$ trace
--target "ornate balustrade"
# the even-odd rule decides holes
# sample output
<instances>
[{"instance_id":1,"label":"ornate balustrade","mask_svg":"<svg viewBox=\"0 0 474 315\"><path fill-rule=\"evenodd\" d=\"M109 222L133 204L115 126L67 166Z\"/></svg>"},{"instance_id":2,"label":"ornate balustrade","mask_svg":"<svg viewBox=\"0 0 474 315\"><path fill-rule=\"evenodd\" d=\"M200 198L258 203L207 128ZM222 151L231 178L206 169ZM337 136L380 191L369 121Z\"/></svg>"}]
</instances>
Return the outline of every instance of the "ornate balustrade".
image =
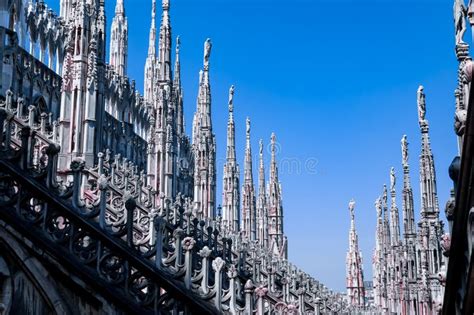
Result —
<instances>
[{"instance_id":1,"label":"ornate balustrade","mask_svg":"<svg viewBox=\"0 0 474 315\"><path fill-rule=\"evenodd\" d=\"M115 303L129 311L147 313L166 313L293 314L316 314L343 309L344 303L317 281L288 262L273 255L268 249L221 229L219 220L198 220L192 210L192 201L179 196L174 200L167 200L145 185L146 174L124 158L112 156L110 151L98 154L98 166L87 170L82 159L74 158L67 173L57 174L57 155L59 151L56 123L44 112L38 121L33 106L23 113L24 105L19 101L14 104L12 94L7 94L6 100L0 104L0 217L21 233L72 268Z\"/></svg>"}]
</instances>

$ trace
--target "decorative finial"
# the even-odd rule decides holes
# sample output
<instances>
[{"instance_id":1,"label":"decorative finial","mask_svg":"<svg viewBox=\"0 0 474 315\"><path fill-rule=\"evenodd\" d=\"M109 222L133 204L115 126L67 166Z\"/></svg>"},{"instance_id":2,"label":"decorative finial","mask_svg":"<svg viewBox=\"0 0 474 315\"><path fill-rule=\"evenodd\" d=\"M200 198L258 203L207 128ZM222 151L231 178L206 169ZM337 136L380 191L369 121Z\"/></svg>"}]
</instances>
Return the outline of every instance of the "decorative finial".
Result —
<instances>
[{"instance_id":1,"label":"decorative finial","mask_svg":"<svg viewBox=\"0 0 474 315\"><path fill-rule=\"evenodd\" d=\"M209 65L209 60L211 52L212 44L210 39L209 38L205 41L204 46L204 66L205 70L207 70Z\"/></svg>"},{"instance_id":2,"label":"decorative finial","mask_svg":"<svg viewBox=\"0 0 474 315\"><path fill-rule=\"evenodd\" d=\"M391 167L390 174L390 190L393 191L395 190L396 180L395 174L395 170L394 167Z\"/></svg>"},{"instance_id":3,"label":"decorative finial","mask_svg":"<svg viewBox=\"0 0 474 315\"><path fill-rule=\"evenodd\" d=\"M231 113L233 112L233 104L234 92L235 90L234 85L231 85L230 89L229 90L229 98L228 105L230 114Z\"/></svg>"},{"instance_id":4,"label":"decorative finial","mask_svg":"<svg viewBox=\"0 0 474 315\"><path fill-rule=\"evenodd\" d=\"M349 208L351 216L351 220L354 221L354 218L355 214L354 216L355 203L354 199L350 199L352 200L349 203Z\"/></svg>"},{"instance_id":5,"label":"decorative finial","mask_svg":"<svg viewBox=\"0 0 474 315\"><path fill-rule=\"evenodd\" d=\"M420 85L417 92L417 98L418 108L419 120L420 122L425 121L426 108L426 104L424 91L424 87L421 85Z\"/></svg>"},{"instance_id":6,"label":"decorative finial","mask_svg":"<svg viewBox=\"0 0 474 315\"><path fill-rule=\"evenodd\" d=\"M169 0L162 0L162 6L163 10L169 10L169 5L170 7Z\"/></svg>"},{"instance_id":7,"label":"decorative finial","mask_svg":"<svg viewBox=\"0 0 474 315\"><path fill-rule=\"evenodd\" d=\"M179 54L180 48L180 38L179 34L176 38L176 54Z\"/></svg>"},{"instance_id":8,"label":"decorative finial","mask_svg":"<svg viewBox=\"0 0 474 315\"><path fill-rule=\"evenodd\" d=\"M262 156L263 154L263 148L264 144L263 143L263 139L260 139L259 142L259 155Z\"/></svg>"},{"instance_id":9,"label":"decorative finial","mask_svg":"<svg viewBox=\"0 0 474 315\"><path fill-rule=\"evenodd\" d=\"M407 136L405 135L404 134L401 140L402 159L402 164L403 166L407 166L408 164L408 145Z\"/></svg>"}]
</instances>

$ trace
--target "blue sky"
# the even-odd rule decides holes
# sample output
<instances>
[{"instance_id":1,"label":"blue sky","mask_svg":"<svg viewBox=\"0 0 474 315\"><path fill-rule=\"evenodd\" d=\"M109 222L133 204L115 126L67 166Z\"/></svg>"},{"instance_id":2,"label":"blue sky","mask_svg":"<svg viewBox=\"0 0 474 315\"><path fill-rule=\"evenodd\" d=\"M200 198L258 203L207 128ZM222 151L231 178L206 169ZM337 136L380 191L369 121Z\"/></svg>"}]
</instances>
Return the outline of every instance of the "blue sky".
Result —
<instances>
[{"instance_id":1,"label":"blue sky","mask_svg":"<svg viewBox=\"0 0 474 315\"><path fill-rule=\"evenodd\" d=\"M251 117L253 153L258 154L258 139L263 138L268 144L271 132L276 132L279 145L278 159L283 162L280 172L283 191L285 231L289 239L289 259L336 291L345 289L345 258L348 245L349 213L347 207L350 198L356 199L356 224L363 254L366 279L370 279L376 215L374 201L381 192L383 183L389 183L389 170L392 165L401 177L400 138L407 133L410 144L410 160L417 219L419 215L418 157L420 150L420 136L417 119L416 92L419 84L424 84L427 97L427 115L431 128L431 137L438 177L438 189L442 217L451 186L447 169L456 152L456 140L453 132L454 96L457 64L454 53L452 1L388 0L331 1L303 0L171 0L171 18L174 36L181 35L181 54L187 130L190 131L196 100L199 70L202 66L203 41L209 36L212 40L211 71L213 123L217 139L219 202L226 135L228 87L235 84L235 111L238 157L243 170L245 138L245 116ZM129 74L142 92L144 64L147 53L151 0L125 0L129 26ZM107 0L108 25L112 19L115 1ZM59 1L47 0L56 9ZM399 176L397 191L401 191L402 180ZM401 196L398 194L398 203L401 213Z\"/></svg>"}]
</instances>

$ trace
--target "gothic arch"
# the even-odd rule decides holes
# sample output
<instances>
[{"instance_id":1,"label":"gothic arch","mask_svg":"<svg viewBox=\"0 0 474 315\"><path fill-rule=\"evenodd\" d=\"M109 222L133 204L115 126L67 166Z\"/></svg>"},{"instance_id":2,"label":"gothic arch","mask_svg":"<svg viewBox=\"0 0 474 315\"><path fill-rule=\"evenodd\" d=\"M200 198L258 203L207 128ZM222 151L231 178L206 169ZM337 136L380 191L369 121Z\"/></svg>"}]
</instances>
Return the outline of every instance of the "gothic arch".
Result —
<instances>
[{"instance_id":1,"label":"gothic arch","mask_svg":"<svg viewBox=\"0 0 474 315\"><path fill-rule=\"evenodd\" d=\"M19 277L15 277L15 271L33 284L33 287L42 299L47 307L55 314L70 314L72 313L64 301L61 295L57 290L57 286L48 276L48 272L35 257L34 257L9 233L4 228L0 228L0 276L4 276L3 284L0 280L0 287L2 290L0 296L0 304L4 303L4 314L16 313L11 307L13 305L18 306L18 303L15 303L15 282ZM9 289L10 291L3 291L4 288Z\"/></svg>"}]
</instances>

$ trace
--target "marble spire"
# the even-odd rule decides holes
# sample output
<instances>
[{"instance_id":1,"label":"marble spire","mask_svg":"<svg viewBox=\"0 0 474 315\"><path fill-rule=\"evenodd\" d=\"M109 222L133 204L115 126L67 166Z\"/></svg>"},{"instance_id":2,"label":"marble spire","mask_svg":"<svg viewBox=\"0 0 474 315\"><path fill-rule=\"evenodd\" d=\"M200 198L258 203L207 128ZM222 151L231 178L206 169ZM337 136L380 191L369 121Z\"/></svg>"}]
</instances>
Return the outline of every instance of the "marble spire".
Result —
<instances>
[{"instance_id":1,"label":"marble spire","mask_svg":"<svg viewBox=\"0 0 474 315\"><path fill-rule=\"evenodd\" d=\"M264 146L263 141L264 140L260 139L259 144L259 163L258 188L257 211L257 238L260 244L266 247L268 246L268 213L266 191L265 172L263 152Z\"/></svg>"},{"instance_id":2,"label":"marble spire","mask_svg":"<svg viewBox=\"0 0 474 315\"><path fill-rule=\"evenodd\" d=\"M347 295L349 302L352 306L357 306L361 307L365 305L365 296L362 260L362 256L358 244L358 237L355 226L355 201L352 199L349 203L349 208L351 220L349 235L349 248L346 259L346 279Z\"/></svg>"},{"instance_id":3,"label":"marble spire","mask_svg":"<svg viewBox=\"0 0 474 315\"><path fill-rule=\"evenodd\" d=\"M156 0L152 0L152 5L151 24L149 33L149 37L148 54L146 60L144 72L144 98L146 102L153 103L153 95L155 79L156 55Z\"/></svg>"},{"instance_id":4,"label":"marble spire","mask_svg":"<svg viewBox=\"0 0 474 315\"><path fill-rule=\"evenodd\" d=\"M128 44L128 23L125 14L124 4L123 0L117 0L115 10L115 15L113 19L111 28L110 51L110 64L114 69L120 76L125 76L127 72Z\"/></svg>"},{"instance_id":5,"label":"marble spire","mask_svg":"<svg viewBox=\"0 0 474 315\"><path fill-rule=\"evenodd\" d=\"M240 175L239 166L236 161L235 138L235 125L233 113L234 109L233 99L234 97L234 86L231 86L229 90L229 97L228 106L229 116L227 128L227 137L226 160L223 172L223 200L222 205L223 217L223 221L229 231L235 232L239 231L240 223L240 202L239 179Z\"/></svg>"},{"instance_id":6,"label":"marble spire","mask_svg":"<svg viewBox=\"0 0 474 315\"><path fill-rule=\"evenodd\" d=\"M250 138L251 126L250 120L248 117L246 120L246 142L245 155L244 178L244 183L242 188L243 202L242 208L243 216L243 222L245 235L248 239L252 240L256 240L257 227L256 200L255 191L253 179L252 160L252 155Z\"/></svg>"}]
</instances>

